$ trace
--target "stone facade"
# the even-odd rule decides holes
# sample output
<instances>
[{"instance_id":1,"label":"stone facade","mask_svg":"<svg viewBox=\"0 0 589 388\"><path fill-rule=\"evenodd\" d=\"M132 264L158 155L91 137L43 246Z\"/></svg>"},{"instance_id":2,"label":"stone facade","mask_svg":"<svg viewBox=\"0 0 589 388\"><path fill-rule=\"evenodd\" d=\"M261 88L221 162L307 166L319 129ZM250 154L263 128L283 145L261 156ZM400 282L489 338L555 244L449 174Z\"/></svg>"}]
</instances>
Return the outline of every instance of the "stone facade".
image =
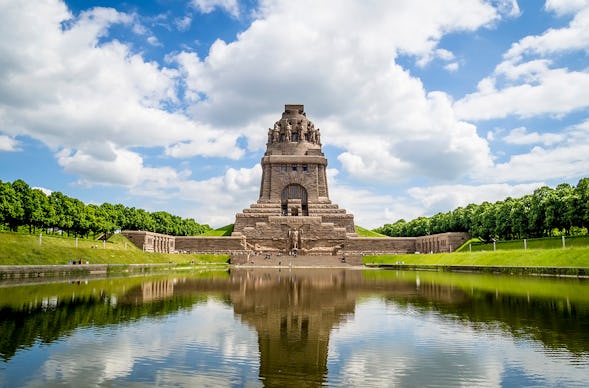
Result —
<instances>
[{"instance_id":1,"label":"stone facade","mask_svg":"<svg viewBox=\"0 0 589 388\"><path fill-rule=\"evenodd\" d=\"M307 118L303 105L288 104L280 119L269 129L265 155L261 158L262 176L258 201L236 215L233 234L229 237L173 237L147 232L124 232L136 245L147 251L189 253L225 253L237 255L253 251L257 252L323 256L336 255L389 254L423 252L451 252L469 238L466 233L450 233L414 238L359 238L355 232L354 217L329 199L326 171L328 162L322 151L320 130Z\"/></svg>"},{"instance_id":2,"label":"stone facade","mask_svg":"<svg viewBox=\"0 0 589 388\"><path fill-rule=\"evenodd\" d=\"M177 237L152 232L142 231L123 231L122 234L130 240L135 245L144 251L148 252L171 253L175 253L176 249L175 244Z\"/></svg>"},{"instance_id":3,"label":"stone facade","mask_svg":"<svg viewBox=\"0 0 589 388\"><path fill-rule=\"evenodd\" d=\"M232 254L242 252L246 249L245 243L245 239L241 237L221 236L205 236L201 237L197 236L186 236L188 237L176 236L176 247L179 253L200 253L223 254Z\"/></svg>"},{"instance_id":4,"label":"stone facade","mask_svg":"<svg viewBox=\"0 0 589 388\"><path fill-rule=\"evenodd\" d=\"M433 253L452 252L471 237L466 233L442 233L433 235L417 237L415 251L422 253Z\"/></svg>"},{"instance_id":5,"label":"stone facade","mask_svg":"<svg viewBox=\"0 0 589 388\"><path fill-rule=\"evenodd\" d=\"M261 161L262 175L259 198L257 202L236 215L233 236L245 236L249 248L262 251L288 253L296 250L298 254L313 254L322 255L343 249L348 238L356 236L353 216L330 201L326 176L327 160L322 152L320 130L306 116L303 105L285 105L285 109L280 120L276 121L268 131L267 149Z\"/></svg>"}]
</instances>

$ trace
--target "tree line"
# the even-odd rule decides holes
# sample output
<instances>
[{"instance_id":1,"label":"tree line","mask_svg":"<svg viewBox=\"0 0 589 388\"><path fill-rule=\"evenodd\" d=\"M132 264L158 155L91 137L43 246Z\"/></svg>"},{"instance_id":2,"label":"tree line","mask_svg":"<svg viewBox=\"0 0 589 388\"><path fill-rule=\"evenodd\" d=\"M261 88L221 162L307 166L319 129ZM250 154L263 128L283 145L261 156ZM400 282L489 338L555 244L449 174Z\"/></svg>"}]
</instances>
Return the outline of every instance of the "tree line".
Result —
<instances>
[{"instance_id":1,"label":"tree line","mask_svg":"<svg viewBox=\"0 0 589 388\"><path fill-rule=\"evenodd\" d=\"M120 230L143 230L178 236L187 236L201 234L211 229L209 225L197 223L194 219L189 218L185 219L163 211L151 212L118 204L103 203L102 205L86 204L75 198L69 197L59 192L53 192L49 195L38 189L32 188L25 182L19 179L11 183L0 181L0 230L17 231L24 228L33 233L40 229L64 232L69 235L85 237L91 235L108 234Z\"/></svg>"},{"instance_id":2,"label":"tree line","mask_svg":"<svg viewBox=\"0 0 589 388\"><path fill-rule=\"evenodd\" d=\"M448 232L468 232L471 236L480 238L486 241L497 240L502 240L586 234L589 227L589 178L582 178L575 187L565 183L559 185L555 188L544 186L537 189L531 194L518 198L509 197L504 200L493 203L470 204L465 207L459 207L447 213L439 213L431 217L420 217L408 222L401 219L392 224L387 224L373 230L379 233L394 237L408 236L413 237Z\"/></svg>"}]
</instances>

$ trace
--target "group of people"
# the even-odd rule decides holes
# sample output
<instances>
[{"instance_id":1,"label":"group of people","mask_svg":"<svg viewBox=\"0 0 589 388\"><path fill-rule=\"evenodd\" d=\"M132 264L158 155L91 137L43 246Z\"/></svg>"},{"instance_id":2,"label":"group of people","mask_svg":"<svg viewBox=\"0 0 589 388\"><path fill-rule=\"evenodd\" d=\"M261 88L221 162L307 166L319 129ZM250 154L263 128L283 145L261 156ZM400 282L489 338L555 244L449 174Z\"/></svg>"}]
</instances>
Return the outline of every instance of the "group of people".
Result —
<instances>
[{"instance_id":1,"label":"group of people","mask_svg":"<svg viewBox=\"0 0 589 388\"><path fill-rule=\"evenodd\" d=\"M320 128L315 129L314 125L311 121L305 120L292 121L291 119L277 121L273 128L269 128L268 133L268 144L283 142L285 141L290 142L307 141L316 144L321 145L320 138Z\"/></svg>"}]
</instances>

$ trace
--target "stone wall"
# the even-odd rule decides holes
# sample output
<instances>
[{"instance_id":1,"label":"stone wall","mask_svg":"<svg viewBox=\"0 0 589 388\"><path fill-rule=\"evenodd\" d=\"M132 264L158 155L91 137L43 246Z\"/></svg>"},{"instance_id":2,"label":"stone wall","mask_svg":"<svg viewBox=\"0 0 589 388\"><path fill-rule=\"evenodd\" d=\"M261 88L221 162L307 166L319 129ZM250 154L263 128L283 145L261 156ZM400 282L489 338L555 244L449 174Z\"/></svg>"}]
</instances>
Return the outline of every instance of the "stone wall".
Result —
<instances>
[{"instance_id":1,"label":"stone wall","mask_svg":"<svg viewBox=\"0 0 589 388\"><path fill-rule=\"evenodd\" d=\"M167 253L175 253L176 249L175 244L175 237L173 236L146 231L122 231L121 234L128 238L132 243L144 251L150 252Z\"/></svg>"},{"instance_id":2,"label":"stone wall","mask_svg":"<svg viewBox=\"0 0 589 388\"><path fill-rule=\"evenodd\" d=\"M365 254L369 255L382 254L391 254L414 253L416 249L416 238L410 237L349 237L346 241L343 250L345 254Z\"/></svg>"},{"instance_id":3,"label":"stone wall","mask_svg":"<svg viewBox=\"0 0 589 388\"><path fill-rule=\"evenodd\" d=\"M238 236L185 236L176 236L176 248L179 253L200 253L223 254L231 254L240 251L245 251L245 238Z\"/></svg>"},{"instance_id":4,"label":"stone wall","mask_svg":"<svg viewBox=\"0 0 589 388\"><path fill-rule=\"evenodd\" d=\"M391 237L375 238L350 236L345 228L337 228L331 223L322 222L321 217L292 217L274 216L269 218L273 225L259 224L248 238L244 235L224 236L172 236L144 231L125 231L121 233L141 249L148 252L234 254L250 251L269 252L287 252L291 249L288 231L296 229L300 231L299 254L308 255L360 255L418 253L431 253L452 252L471 237L466 233L453 232L419 237Z\"/></svg>"},{"instance_id":5,"label":"stone wall","mask_svg":"<svg viewBox=\"0 0 589 388\"><path fill-rule=\"evenodd\" d=\"M416 246L415 251L422 253L433 253L452 252L455 250L470 238L469 234L461 232L447 232L449 233L444 233L426 236L416 237Z\"/></svg>"}]
</instances>

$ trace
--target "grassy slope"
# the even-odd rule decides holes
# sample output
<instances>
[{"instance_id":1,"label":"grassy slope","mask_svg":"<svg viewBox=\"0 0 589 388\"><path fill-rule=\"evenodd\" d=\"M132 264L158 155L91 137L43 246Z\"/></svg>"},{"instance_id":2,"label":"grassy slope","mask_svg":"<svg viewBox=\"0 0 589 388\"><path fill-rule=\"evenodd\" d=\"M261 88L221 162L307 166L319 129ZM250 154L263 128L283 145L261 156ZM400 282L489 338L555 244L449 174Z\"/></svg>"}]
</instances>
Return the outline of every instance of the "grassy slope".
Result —
<instances>
[{"instance_id":1,"label":"grassy slope","mask_svg":"<svg viewBox=\"0 0 589 388\"><path fill-rule=\"evenodd\" d=\"M391 255L367 256L364 259L364 263L393 264L400 262L413 265L462 265L485 266L528 266L551 267L589 267L589 247L581 248L551 249L506 250L482 252L466 252L458 253Z\"/></svg>"},{"instance_id":2,"label":"grassy slope","mask_svg":"<svg viewBox=\"0 0 589 388\"><path fill-rule=\"evenodd\" d=\"M170 254L143 252L121 235L114 235L104 244L100 241L78 238L78 248L74 238L69 238L43 235L41 243L38 235L34 236L30 235L5 232L0 232L0 265L39 265L66 264L71 260L79 260L88 261L92 264L129 264L152 263L188 263L193 260L198 263L226 263L228 259L227 255Z\"/></svg>"},{"instance_id":3,"label":"grassy slope","mask_svg":"<svg viewBox=\"0 0 589 388\"><path fill-rule=\"evenodd\" d=\"M372 231L356 225L355 230L359 237L388 237L388 236Z\"/></svg>"},{"instance_id":4,"label":"grassy slope","mask_svg":"<svg viewBox=\"0 0 589 388\"><path fill-rule=\"evenodd\" d=\"M230 236L233 231L234 227L234 224L230 224L214 230L211 230L201 235L204 236Z\"/></svg>"}]
</instances>

